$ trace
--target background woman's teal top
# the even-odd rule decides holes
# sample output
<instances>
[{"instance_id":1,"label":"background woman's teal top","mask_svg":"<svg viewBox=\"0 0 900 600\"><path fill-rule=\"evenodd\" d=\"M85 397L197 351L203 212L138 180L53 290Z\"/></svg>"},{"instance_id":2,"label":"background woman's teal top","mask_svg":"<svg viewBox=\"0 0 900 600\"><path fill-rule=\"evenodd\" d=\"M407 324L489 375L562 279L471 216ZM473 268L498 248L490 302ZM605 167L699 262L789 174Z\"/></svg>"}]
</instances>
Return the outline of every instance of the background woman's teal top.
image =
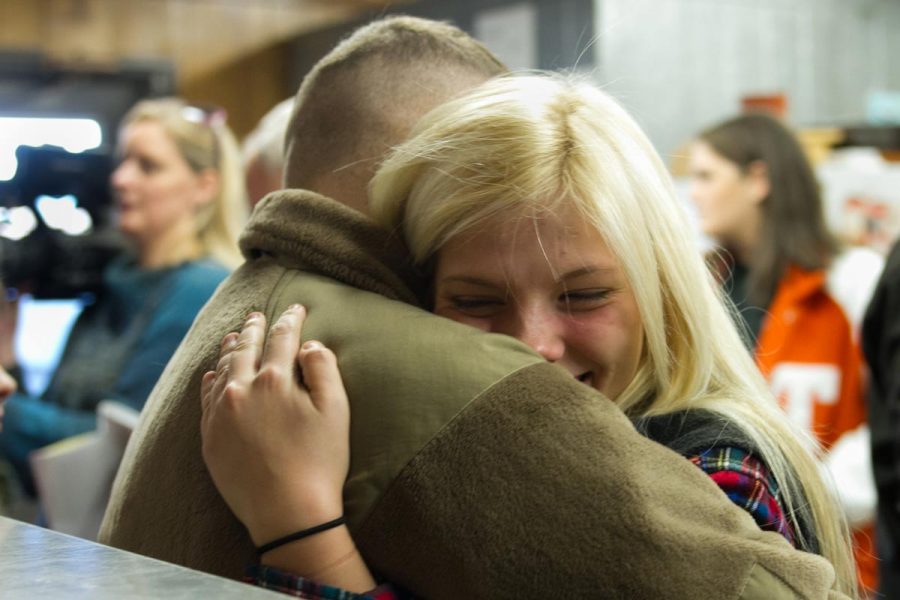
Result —
<instances>
[{"instance_id":1,"label":"background woman's teal top","mask_svg":"<svg viewBox=\"0 0 900 600\"><path fill-rule=\"evenodd\" d=\"M192 324L196 315L227 275L227 269L212 260L202 259L162 269L149 270L140 268L130 259L122 258L113 262L104 273L104 286L96 301L86 307L73 327L58 367L46 391L39 398L16 393L6 403L0 442L2 457L12 463L29 493L35 494L27 455L33 450L65 438L94 429L96 421L95 408L101 400L117 400L140 411L169 360Z\"/></svg>"}]
</instances>

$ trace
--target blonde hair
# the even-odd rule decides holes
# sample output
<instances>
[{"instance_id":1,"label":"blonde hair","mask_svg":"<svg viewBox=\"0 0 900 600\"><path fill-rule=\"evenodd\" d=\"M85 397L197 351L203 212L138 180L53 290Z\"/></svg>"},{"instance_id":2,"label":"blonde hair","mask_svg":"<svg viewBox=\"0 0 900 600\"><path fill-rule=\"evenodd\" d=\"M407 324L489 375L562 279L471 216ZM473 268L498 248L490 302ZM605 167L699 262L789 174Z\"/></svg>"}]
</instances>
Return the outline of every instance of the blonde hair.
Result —
<instances>
[{"instance_id":1,"label":"blonde hair","mask_svg":"<svg viewBox=\"0 0 900 600\"><path fill-rule=\"evenodd\" d=\"M797 515L810 514L812 530L822 554L832 562L838 575L835 588L855 597L856 588L847 527L802 432L792 426L774 400L736 330L719 290L694 244L689 225L661 160L640 128L614 100L591 85L562 77L530 75L499 78L432 111L416 125L411 138L386 160L371 183L371 209L374 220L403 236L418 264L427 264L447 241L497 215L542 215L571 207L593 224L621 265L634 293L644 326L644 352L635 378L614 401L633 418L698 408L713 411L741 429L755 444L781 487L781 500L804 550L815 546L798 525Z\"/></svg>"},{"instance_id":2,"label":"blonde hair","mask_svg":"<svg viewBox=\"0 0 900 600\"><path fill-rule=\"evenodd\" d=\"M182 156L193 171L199 173L211 168L218 173L219 181L218 191L213 201L206 204L195 214L196 234L204 254L231 268L238 266L242 260L237 244L239 234L245 223L247 215L247 202L237 143L233 135L223 121L224 112L212 112L192 106L177 98L161 98L141 101L131 108L122 121L120 128L139 121L152 121L160 124L175 143Z\"/></svg>"}]
</instances>

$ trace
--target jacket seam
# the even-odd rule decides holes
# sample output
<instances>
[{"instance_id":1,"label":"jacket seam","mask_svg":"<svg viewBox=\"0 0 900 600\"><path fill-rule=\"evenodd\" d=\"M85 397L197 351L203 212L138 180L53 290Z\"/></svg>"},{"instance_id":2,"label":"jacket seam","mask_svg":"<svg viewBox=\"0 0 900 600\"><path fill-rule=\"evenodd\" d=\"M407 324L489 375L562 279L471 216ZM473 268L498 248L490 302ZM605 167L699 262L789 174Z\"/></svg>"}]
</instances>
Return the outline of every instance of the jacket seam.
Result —
<instances>
[{"instance_id":1,"label":"jacket seam","mask_svg":"<svg viewBox=\"0 0 900 600\"><path fill-rule=\"evenodd\" d=\"M283 271L275 284L266 304L265 313L267 322L274 323L275 312L281 301L284 291L299 274L299 271L278 265Z\"/></svg>"}]
</instances>

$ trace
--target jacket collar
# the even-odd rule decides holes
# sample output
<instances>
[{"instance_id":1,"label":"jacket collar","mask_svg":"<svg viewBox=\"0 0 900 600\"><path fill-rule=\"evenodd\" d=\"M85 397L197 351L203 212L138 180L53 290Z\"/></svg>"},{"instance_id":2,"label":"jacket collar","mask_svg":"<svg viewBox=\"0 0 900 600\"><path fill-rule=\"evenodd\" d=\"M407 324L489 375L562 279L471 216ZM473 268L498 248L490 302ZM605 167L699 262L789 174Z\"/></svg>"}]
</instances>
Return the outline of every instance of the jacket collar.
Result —
<instances>
[{"instance_id":1,"label":"jacket collar","mask_svg":"<svg viewBox=\"0 0 900 600\"><path fill-rule=\"evenodd\" d=\"M777 300L778 304L795 305L803 302L822 291L826 284L826 272L820 269L809 271L794 265L789 265L778 286L773 306Z\"/></svg>"},{"instance_id":2,"label":"jacket collar","mask_svg":"<svg viewBox=\"0 0 900 600\"><path fill-rule=\"evenodd\" d=\"M290 189L271 193L257 205L239 241L240 249L248 261L266 255L272 257L282 266L320 274L357 288L416 305L424 304L427 285L425 279L412 265L408 252L401 241L373 223L366 216L336 201L307 190Z\"/></svg>"}]
</instances>

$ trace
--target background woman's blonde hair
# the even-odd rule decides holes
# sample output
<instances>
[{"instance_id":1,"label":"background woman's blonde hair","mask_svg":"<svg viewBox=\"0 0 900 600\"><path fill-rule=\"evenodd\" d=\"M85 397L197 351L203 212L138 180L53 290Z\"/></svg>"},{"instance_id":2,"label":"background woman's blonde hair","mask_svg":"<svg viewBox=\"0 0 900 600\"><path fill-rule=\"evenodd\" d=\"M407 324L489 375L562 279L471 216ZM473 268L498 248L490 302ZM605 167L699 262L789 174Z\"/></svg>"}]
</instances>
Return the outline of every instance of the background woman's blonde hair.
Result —
<instances>
[{"instance_id":1,"label":"background woman's blonde hair","mask_svg":"<svg viewBox=\"0 0 900 600\"><path fill-rule=\"evenodd\" d=\"M247 215L247 202L238 146L233 135L224 122L224 114L197 108L177 98L142 100L131 108L122 121L120 128L139 121L153 121L159 123L172 138L184 159L193 171L199 173L207 169L213 169L218 173L219 181L218 193L212 202L205 204L195 215L196 233L204 254L233 269L243 261L237 245L238 236L245 223Z\"/></svg>"},{"instance_id":2,"label":"background woman's blonde hair","mask_svg":"<svg viewBox=\"0 0 900 600\"><path fill-rule=\"evenodd\" d=\"M592 223L620 262L636 298L644 326L645 348L636 377L615 401L633 418L690 409L712 410L743 430L759 449L781 487L782 503L789 517L808 513L820 552L834 564L837 575L835 588L856 597L855 575L846 524L829 489L825 485L805 434L792 426L774 400L740 338L717 286L699 253L665 167L641 129L615 101L591 85L560 77L531 75L499 78L432 111L418 123L409 141L399 146L377 173L371 184L371 213L380 224L403 235L417 263L426 265L446 242L492 217L543 218L572 207ZM795 520L794 527L801 549L814 548Z\"/></svg>"}]
</instances>

